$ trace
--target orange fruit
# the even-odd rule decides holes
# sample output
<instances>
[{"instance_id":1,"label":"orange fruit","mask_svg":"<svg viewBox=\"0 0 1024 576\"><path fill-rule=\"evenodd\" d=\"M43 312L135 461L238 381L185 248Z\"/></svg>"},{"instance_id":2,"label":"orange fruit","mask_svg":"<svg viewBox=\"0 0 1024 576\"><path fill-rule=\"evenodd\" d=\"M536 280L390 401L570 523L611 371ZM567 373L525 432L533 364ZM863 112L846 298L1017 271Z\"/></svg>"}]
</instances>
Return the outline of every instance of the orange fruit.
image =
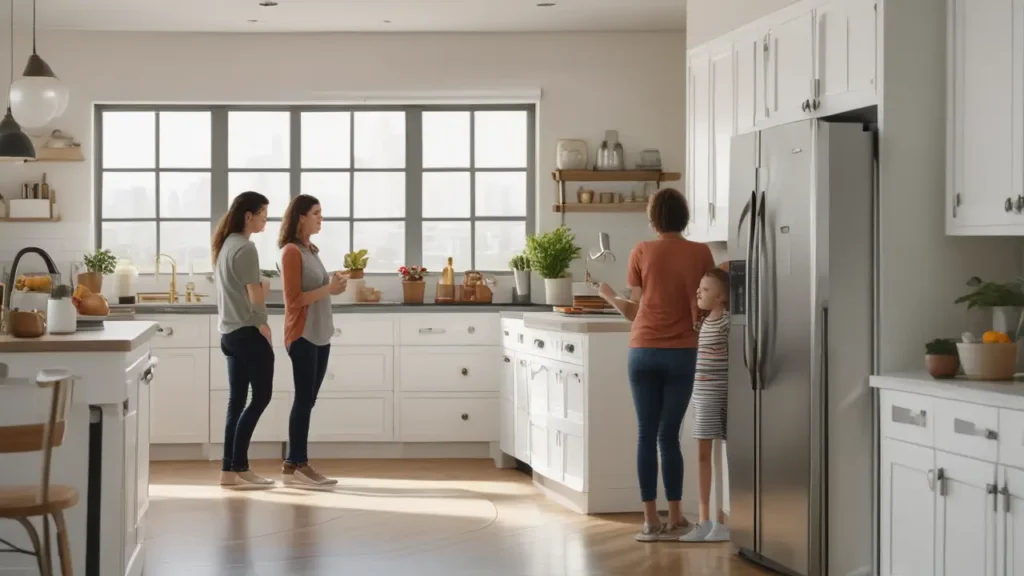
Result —
<instances>
[{"instance_id":1,"label":"orange fruit","mask_svg":"<svg viewBox=\"0 0 1024 576\"><path fill-rule=\"evenodd\" d=\"M1010 337L1006 333L995 331L988 331L983 334L982 342L986 344L993 343L1010 343L1011 341Z\"/></svg>"}]
</instances>

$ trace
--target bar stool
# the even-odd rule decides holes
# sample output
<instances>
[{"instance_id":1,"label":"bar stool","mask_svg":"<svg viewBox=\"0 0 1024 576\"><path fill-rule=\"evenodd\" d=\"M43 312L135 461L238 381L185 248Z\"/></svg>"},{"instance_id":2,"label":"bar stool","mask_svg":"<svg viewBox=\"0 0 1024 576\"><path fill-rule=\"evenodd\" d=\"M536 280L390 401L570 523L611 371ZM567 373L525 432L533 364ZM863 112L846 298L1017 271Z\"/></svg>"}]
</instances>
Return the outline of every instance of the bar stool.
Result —
<instances>
[{"instance_id":1,"label":"bar stool","mask_svg":"<svg viewBox=\"0 0 1024 576\"><path fill-rule=\"evenodd\" d=\"M0 391L14 392L13 396L34 405L46 403L44 422L0 426L0 454L42 452L41 480L38 486L0 486L0 519L14 520L21 524L28 534L34 551L24 550L2 540L13 551L35 556L42 576L53 576L50 528L49 521L51 517L56 528L57 546L62 576L72 576L73 570L64 511L78 504L80 493L72 486L50 484L52 449L62 445L65 433L65 424L72 393L74 379L69 370L41 370L34 379L6 379L6 366L0 365ZM42 541L30 518L41 517L43 529ZM48 391L48 397L40 397Z\"/></svg>"}]
</instances>

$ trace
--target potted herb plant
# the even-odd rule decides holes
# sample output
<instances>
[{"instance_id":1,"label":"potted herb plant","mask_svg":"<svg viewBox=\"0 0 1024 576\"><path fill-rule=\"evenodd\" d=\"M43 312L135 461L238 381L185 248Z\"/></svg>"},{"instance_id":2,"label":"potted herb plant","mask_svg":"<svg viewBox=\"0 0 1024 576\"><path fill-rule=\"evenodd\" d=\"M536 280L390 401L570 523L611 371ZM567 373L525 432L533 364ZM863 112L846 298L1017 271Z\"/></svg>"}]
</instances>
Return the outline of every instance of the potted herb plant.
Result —
<instances>
[{"instance_id":1,"label":"potted herb plant","mask_svg":"<svg viewBox=\"0 0 1024 576\"><path fill-rule=\"evenodd\" d=\"M530 260L525 252L516 255L512 257L509 263L509 267L514 273L515 286L517 294L522 295L528 295L530 292Z\"/></svg>"},{"instance_id":2,"label":"potted herb plant","mask_svg":"<svg viewBox=\"0 0 1024 576\"><path fill-rule=\"evenodd\" d=\"M424 300L425 286L425 282L424 278L427 271L426 267L413 265L415 266L402 266L397 270L402 280L403 292L403 300L405 304L422 304Z\"/></svg>"},{"instance_id":3,"label":"potted herb plant","mask_svg":"<svg viewBox=\"0 0 1024 576\"><path fill-rule=\"evenodd\" d=\"M982 307L992 309L992 329L999 332L1003 332L1016 339L1021 317L1022 307L1024 307L1024 292L1020 278L1013 282L1003 283L987 282L978 277L971 277L967 283L967 287L973 288L971 292L955 300L956 304L966 303L969 309Z\"/></svg>"},{"instance_id":4,"label":"potted herb plant","mask_svg":"<svg viewBox=\"0 0 1024 576\"><path fill-rule=\"evenodd\" d=\"M360 279L364 277L364 271L368 263L368 251L364 249L360 249L362 250L350 252L344 256L344 265L349 274L349 279Z\"/></svg>"},{"instance_id":5,"label":"potted herb plant","mask_svg":"<svg viewBox=\"0 0 1024 576\"><path fill-rule=\"evenodd\" d=\"M581 257L581 250L575 243L575 235L566 227L562 226L550 232L527 237L527 251L530 268L538 273L545 281L545 302L551 305L570 305L572 301L572 281L569 269L572 261Z\"/></svg>"},{"instance_id":6,"label":"potted herb plant","mask_svg":"<svg viewBox=\"0 0 1024 576\"><path fill-rule=\"evenodd\" d=\"M78 284L84 285L90 291L98 294L102 292L103 276L113 274L117 263L117 259L109 249L105 249L101 250L97 249L93 254L88 254L84 255L84 262L87 272L78 274L77 279Z\"/></svg>"},{"instance_id":7,"label":"potted herb plant","mask_svg":"<svg viewBox=\"0 0 1024 576\"><path fill-rule=\"evenodd\" d=\"M931 341L926 344L926 356L925 360L927 372L934 378L939 379L954 378L959 368L959 361L956 343L950 339L939 338Z\"/></svg>"}]
</instances>

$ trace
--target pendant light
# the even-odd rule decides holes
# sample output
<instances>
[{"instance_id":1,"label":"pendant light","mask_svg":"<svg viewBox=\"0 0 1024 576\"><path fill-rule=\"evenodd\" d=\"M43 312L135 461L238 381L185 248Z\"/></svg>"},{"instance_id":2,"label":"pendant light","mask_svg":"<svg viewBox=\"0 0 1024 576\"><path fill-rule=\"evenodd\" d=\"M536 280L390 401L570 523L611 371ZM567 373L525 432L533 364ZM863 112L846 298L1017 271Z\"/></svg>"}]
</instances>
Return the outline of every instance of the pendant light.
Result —
<instances>
[{"instance_id":1,"label":"pendant light","mask_svg":"<svg viewBox=\"0 0 1024 576\"><path fill-rule=\"evenodd\" d=\"M23 76L13 83L10 88L10 101L14 116L24 126L29 129L44 127L54 119L62 115L68 104L69 94L67 86L58 79L50 67L36 52L36 0L33 0L33 52L28 61L23 72Z\"/></svg>"},{"instance_id":2,"label":"pendant light","mask_svg":"<svg viewBox=\"0 0 1024 576\"><path fill-rule=\"evenodd\" d=\"M15 161L34 160L36 156L34 146L30 138L24 133L12 114L9 96L6 114L0 122L0 161ZM11 59L10 77L13 85L13 72L14 60L13 56L14 44L14 0L11 0L11 22L10 26L11 38Z\"/></svg>"}]
</instances>

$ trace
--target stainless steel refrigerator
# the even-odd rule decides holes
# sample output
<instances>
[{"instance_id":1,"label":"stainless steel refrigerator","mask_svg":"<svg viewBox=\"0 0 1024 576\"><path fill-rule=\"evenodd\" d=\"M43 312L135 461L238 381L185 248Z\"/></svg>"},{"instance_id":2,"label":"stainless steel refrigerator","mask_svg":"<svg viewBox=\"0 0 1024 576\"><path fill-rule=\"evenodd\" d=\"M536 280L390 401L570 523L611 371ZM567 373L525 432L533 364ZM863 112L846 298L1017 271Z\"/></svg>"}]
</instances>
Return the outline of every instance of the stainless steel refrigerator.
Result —
<instances>
[{"instance_id":1,"label":"stainless steel refrigerator","mask_svg":"<svg viewBox=\"0 0 1024 576\"><path fill-rule=\"evenodd\" d=\"M729 250L733 315L729 349L728 462L730 498L729 521L733 541L743 557L785 574L811 576L871 574L873 565L874 499L872 396L868 384L873 359L876 195L875 135L861 124L802 121L731 139Z\"/></svg>"}]
</instances>

